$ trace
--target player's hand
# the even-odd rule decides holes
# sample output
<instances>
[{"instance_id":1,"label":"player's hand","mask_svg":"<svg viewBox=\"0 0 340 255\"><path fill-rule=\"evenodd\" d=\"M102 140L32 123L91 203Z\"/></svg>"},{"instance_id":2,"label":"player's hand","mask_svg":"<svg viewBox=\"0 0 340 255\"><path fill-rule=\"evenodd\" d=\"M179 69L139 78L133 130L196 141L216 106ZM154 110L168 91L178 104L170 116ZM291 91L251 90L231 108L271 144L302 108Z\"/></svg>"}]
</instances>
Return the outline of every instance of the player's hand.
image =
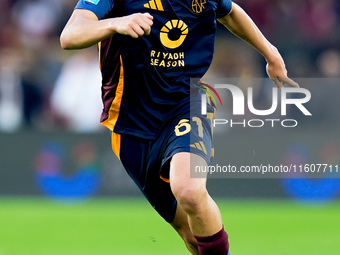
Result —
<instances>
[{"instance_id":1,"label":"player's hand","mask_svg":"<svg viewBox=\"0 0 340 255\"><path fill-rule=\"evenodd\" d=\"M113 24L114 30L118 33L125 35L128 35L134 38L137 38L144 35L149 35L151 31L151 27L153 24L153 17L148 13L138 13L114 19L113 20Z\"/></svg>"},{"instance_id":2,"label":"player's hand","mask_svg":"<svg viewBox=\"0 0 340 255\"><path fill-rule=\"evenodd\" d=\"M286 84L293 87L297 87L298 89L299 85L296 82L291 79L287 77L287 71L283 60L276 48L273 55L273 56L269 62L267 59L267 64L266 69L267 73L270 78L279 89L280 89Z\"/></svg>"}]
</instances>

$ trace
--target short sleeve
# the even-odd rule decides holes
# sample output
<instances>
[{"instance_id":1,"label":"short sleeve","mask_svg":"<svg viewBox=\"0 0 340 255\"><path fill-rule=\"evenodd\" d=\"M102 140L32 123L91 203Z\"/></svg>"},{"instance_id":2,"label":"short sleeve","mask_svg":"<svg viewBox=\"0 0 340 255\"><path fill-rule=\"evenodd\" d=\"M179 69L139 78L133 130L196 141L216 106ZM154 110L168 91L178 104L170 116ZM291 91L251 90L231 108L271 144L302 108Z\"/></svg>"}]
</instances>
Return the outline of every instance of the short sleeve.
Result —
<instances>
[{"instance_id":1,"label":"short sleeve","mask_svg":"<svg viewBox=\"0 0 340 255\"><path fill-rule=\"evenodd\" d=\"M112 10L112 9L114 5L114 0L79 0L78 4L76 5L75 9L85 9L91 11L97 16L99 20L104 18L107 13Z\"/></svg>"},{"instance_id":2,"label":"short sleeve","mask_svg":"<svg viewBox=\"0 0 340 255\"><path fill-rule=\"evenodd\" d=\"M232 1L230 0L219 0L219 3L217 7L216 14L216 18L218 19L223 17L230 13L230 12L232 8Z\"/></svg>"}]
</instances>

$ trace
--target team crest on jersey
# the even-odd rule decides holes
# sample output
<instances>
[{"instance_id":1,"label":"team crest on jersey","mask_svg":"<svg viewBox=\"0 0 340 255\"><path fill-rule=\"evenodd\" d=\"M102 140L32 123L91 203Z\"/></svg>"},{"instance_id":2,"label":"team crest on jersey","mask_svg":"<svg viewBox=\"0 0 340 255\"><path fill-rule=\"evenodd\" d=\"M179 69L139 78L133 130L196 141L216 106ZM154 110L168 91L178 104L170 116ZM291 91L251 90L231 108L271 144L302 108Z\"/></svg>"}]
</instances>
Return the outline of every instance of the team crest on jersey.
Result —
<instances>
[{"instance_id":1,"label":"team crest on jersey","mask_svg":"<svg viewBox=\"0 0 340 255\"><path fill-rule=\"evenodd\" d=\"M192 0L192 9L194 13L198 14L202 13L205 8L205 4L208 2L205 0Z\"/></svg>"},{"instance_id":2,"label":"team crest on jersey","mask_svg":"<svg viewBox=\"0 0 340 255\"><path fill-rule=\"evenodd\" d=\"M101 1L99 0L85 0L85 2L88 2L96 5Z\"/></svg>"}]
</instances>

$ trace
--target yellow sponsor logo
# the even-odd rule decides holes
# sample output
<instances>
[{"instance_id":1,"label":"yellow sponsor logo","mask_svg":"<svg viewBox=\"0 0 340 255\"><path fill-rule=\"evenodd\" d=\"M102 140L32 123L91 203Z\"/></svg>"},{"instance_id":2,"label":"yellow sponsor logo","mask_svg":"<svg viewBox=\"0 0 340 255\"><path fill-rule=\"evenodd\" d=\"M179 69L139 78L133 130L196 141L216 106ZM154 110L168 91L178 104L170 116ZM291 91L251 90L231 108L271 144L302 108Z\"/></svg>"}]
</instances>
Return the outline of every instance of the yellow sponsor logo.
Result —
<instances>
[{"instance_id":1,"label":"yellow sponsor logo","mask_svg":"<svg viewBox=\"0 0 340 255\"><path fill-rule=\"evenodd\" d=\"M144 7L147 8L155 10L164 11L164 10L161 0L150 0L149 2L144 4Z\"/></svg>"},{"instance_id":2,"label":"yellow sponsor logo","mask_svg":"<svg viewBox=\"0 0 340 255\"><path fill-rule=\"evenodd\" d=\"M163 26L160 32L160 39L162 44L166 47L172 49L179 47L184 41L189 31L187 25L181 20L170 20Z\"/></svg>"}]
</instances>

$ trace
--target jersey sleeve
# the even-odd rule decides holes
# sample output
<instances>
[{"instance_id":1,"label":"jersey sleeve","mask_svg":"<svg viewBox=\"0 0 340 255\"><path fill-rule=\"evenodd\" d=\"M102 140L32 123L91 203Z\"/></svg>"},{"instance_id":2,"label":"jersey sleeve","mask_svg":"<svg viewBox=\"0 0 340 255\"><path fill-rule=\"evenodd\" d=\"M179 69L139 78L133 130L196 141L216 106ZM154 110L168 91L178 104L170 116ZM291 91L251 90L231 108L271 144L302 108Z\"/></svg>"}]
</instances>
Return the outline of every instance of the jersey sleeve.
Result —
<instances>
[{"instance_id":1,"label":"jersey sleeve","mask_svg":"<svg viewBox=\"0 0 340 255\"><path fill-rule=\"evenodd\" d=\"M230 12L232 8L232 1L230 0L220 0L218 5L217 7L216 14L216 18L218 19L223 17L230 13Z\"/></svg>"},{"instance_id":2,"label":"jersey sleeve","mask_svg":"<svg viewBox=\"0 0 340 255\"><path fill-rule=\"evenodd\" d=\"M114 0L79 0L78 4L76 5L75 9L85 9L91 11L97 16L99 20L103 19L108 12L111 11L114 5Z\"/></svg>"}]
</instances>

